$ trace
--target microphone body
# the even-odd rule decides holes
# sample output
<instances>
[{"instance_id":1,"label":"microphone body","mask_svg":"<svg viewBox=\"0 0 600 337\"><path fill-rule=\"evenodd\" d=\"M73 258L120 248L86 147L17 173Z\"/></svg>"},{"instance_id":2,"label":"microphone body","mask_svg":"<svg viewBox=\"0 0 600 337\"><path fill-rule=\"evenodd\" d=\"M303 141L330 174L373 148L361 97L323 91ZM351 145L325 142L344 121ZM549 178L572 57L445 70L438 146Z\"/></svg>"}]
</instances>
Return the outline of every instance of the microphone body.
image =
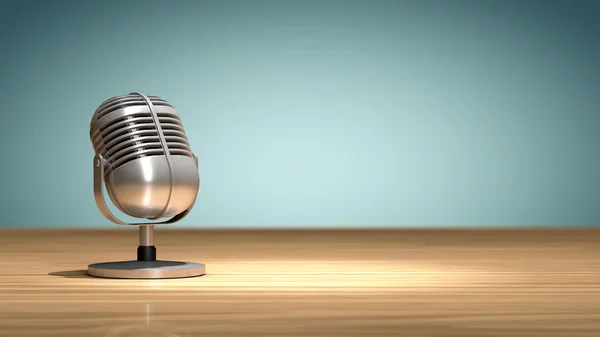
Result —
<instances>
[{"instance_id":1,"label":"microphone body","mask_svg":"<svg viewBox=\"0 0 600 337\"><path fill-rule=\"evenodd\" d=\"M180 118L174 107L164 100L156 96L147 96L140 94L129 94L108 99L95 111L90 126L90 136L96 155L100 155L104 163L104 172L103 177L110 199L120 211L133 217L152 220L179 215L194 204L199 187L199 176L196 158L191 149Z\"/></svg>"}]
</instances>

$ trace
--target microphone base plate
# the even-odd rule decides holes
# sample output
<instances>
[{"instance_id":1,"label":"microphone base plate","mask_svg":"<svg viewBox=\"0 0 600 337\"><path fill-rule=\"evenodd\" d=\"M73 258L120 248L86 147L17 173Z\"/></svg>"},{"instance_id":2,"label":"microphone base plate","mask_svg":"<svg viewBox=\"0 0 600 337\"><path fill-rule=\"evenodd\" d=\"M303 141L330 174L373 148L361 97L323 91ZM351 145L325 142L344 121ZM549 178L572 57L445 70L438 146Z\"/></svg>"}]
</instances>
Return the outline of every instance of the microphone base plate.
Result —
<instances>
[{"instance_id":1,"label":"microphone base plate","mask_svg":"<svg viewBox=\"0 0 600 337\"><path fill-rule=\"evenodd\" d=\"M142 261L133 260L129 261L107 262L102 263L90 264L88 267L87 275L104 278L129 279L161 279L178 278L195 277L205 275L205 264L189 262L169 261L156 260L158 261Z\"/></svg>"}]
</instances>

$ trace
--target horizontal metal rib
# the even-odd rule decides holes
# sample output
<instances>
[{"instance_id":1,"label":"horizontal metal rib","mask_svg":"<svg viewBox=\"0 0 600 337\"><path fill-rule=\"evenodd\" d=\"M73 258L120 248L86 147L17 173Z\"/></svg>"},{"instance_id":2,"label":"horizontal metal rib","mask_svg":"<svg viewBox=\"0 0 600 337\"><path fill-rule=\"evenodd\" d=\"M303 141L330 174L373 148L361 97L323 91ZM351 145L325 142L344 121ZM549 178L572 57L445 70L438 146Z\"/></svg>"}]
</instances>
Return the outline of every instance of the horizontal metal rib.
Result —
<instances>
[{"instance_id":1,"label":"horizontal metal rib","mask_svg":"<svg viewBox=\"0 0 600 337\"><path fill-rule=\"evenodd\" d=\"M179 116L174 109L172 110L164 109L161 111L156 113L159 118L165 117L176 118L174 119L180 120L180 118Z\"/></svg>"},{"instance_id":2,"label":"horizontal metal rib","mask_svg":"<svg viewBox=\"0 0 600 337\"><path fill-rule=\"evenodd\" d=\"M112 105L113 105L129 101L139 101L141 100L139 96L135 95L123 95L119 96L113 97L105 101L97 108L95 112L97 113L103 110ZM151 99L152 102L155 102L168 103L167 101L159 97L155 96L154 95ZM144 104L141 105L145 105L145 102Z\"/></svg>"},{"instance_id":3,"label":"horizontal metal rib","mask_svg":"<svg viewBox=\"0 0 600 337\"><path fill-rule=\"evenodd\" d=\"M104 135L100 134L93 140L94 147L102 146L103 144L107 144L113 140L122 136L127 135L133 136L141 131L146 132L153 132L157 133L154 123L146 123L142 124L125 125L120 128L115 130L109 134Z\"/></svg>"},{"instance_id":4,"label":"horizontal metal rib","mask_svg":"<svg viewBox=\"0 0 600 337\"><path fill-rule=\"evenodd\" d=\"M160 141L160 137L157 126L146 103L139 95L131 94L112 97L106 100L96 109L90 125L90 136L95 152L103 155L108 163L104 174L108 174L118 167L130 161L144 157L165 155L165 149ZM149 95L147 96L155 107L157 116L166 142L165 144L170 154L194 157L181 120L174 107L165 100L157 96Z\"/></svg>"},{"instance_id":5,"label":"horizontal metal rib","mask_svg":"<svg viewBox=\"0 0 600 337\"><path fill-rule=\"evenodd\" d=\"M146 106L146 102L136 95L126 95L113 98L106 101L95 111L95 118L98 119L107 114L113 111L129 106ZM166 100L156 97L151 98L151 100L154 105L168 106L172 107Z\"/></svg>"},{"instance_id":6,"label":"horizontal metal rib","mask_svg":"<svg viewBox=\"0 0 600 337\"><path fill-rule=\"evenodd\" d=\"M187 137L185 133L177 130L168 129L170 130L163 130L164 135L167 136L176 136L181 137L187 140Z\"/></svg>"},{"instance_id":7,"label":"horizontal metal rib","mask_svg":"<svg viewBox=\"0 0 600 337\"><path fill-rule=\"evenodd\" d=\"M143 124L151 123L152 122L152 118L148 116L149 117L136 117L132 118L128 117L126 118L111 124L111 125L103 129L102 129L101 133L103 137L107 137L110 133L116 130L120 129L125 126L127 126Z\"/></svg>"},{"instance_id":8,"label":"horizontal metal rib","mask_svg":"<svg viewBox=\"0 0 600 337\"><path fill-rule=\"evenodd\" d=\"M172 155L180 155L184 156L191 157L193 158L193 154L190 152L186 150L182 149L172 149L168 152Z\"/></svg>"},{"instance_id":9,"label":"horizontal metal rib","mask_svg":"<svg viewBox=\"0 0 600 337\"><path fill-rule=\"evenodd\" d=\"M168 143L172 143L172 142L185 144L189 146L189 143L187 139L177 136L165 136L165 140L166 139Z\"/></svg>"},{"instance_id":10,"label":"horizontal metal rib","mask_svg":"<svg viewBox=\"0 0 600 337\"><path fill-rule=\"evenodd\" d=\"M154 136L158 137L157 130L147 129L149 130L140 130L122 135L112 139L107 143L100 142L96 150L99 154L100 148L104 147L108 150L115 146L116 146L122 142L126 142L131 139L134 139L149 136Z\"/></svg>"},{"instance_id":11,"label":"horizontal metal rib","mask_svg":"<svg viewBox=\"0 0 600 337\"><path fill-rule=\"evenodd\" d=\"M172 130L179 131L183 133L185 133L185 132L182 126L177 124L169 123L161 123L161 126L163 130Z\"/></svg>"},{"instance_id":12,"label":"horizontal metal rib","mask_svg":"<svg viewBox=\"0 0 600 337\"><path fill-rule=\"evenodd\" d=\"M123 157L131 153L139 153L144 150L153 149L161 149L162 151L162 146L160 142L139 142L138 144L134 144L109 155L111 161L117 162Z\"/></svg>"},{"instance_id":13,"label":"horizontal metal rib","mask_svg":"<svg viewBox=\"0 0 600 337\"><path fill-rule=\"evenodd\" d=\"M169 117L159 117L159 120L161 124L161 126L169 123L171 124L175 124L183 127L183 126L180 120L175 118Z\"/></svg>"},{"instance_id":14,"label":"horizontal metal rib","mask_svg":"<svg viewBox=\"0 0 600 337\"><path fill-rule=\"evenodd\" d=\"M141 130L156 130L156 126L152 123L145 123L143 124L137 124L125 126L107 135L102 137L104 140L104 142L108 142L112 140L114 138L120 136L124 134L130 133Z\"/></svg>"},{"instance_id":15,"label":"horizontal metal rib","mask_svg":"<svg viewBox=\"0 0 600 337\"><path fill-rule=\"evenodd\" d=\"M156 148L151 149L147 149L131 153L122 157L118 160L116 160L108 165L107 174L113 170L129 161L136 159L153 155L164 155L162 148Z\"/></svg>"},{"instance_id":16,"label":"horizontal metal rib","mask_svg":"<svg viewBox=\"0 0 600 337\"><path fill-rule=\"evenodd\" d=\"M108 99L101 103L97 109L96 108L95 113L99 112L101 110L109 104L118 100L128 97L130 95L121 95L119 96L115 96Z\"/></svg>"},{"instance_id":17,"label":"horizontal metal rib","mask_svg":"<svg viewBox=\"0 0 600 337\"><path fill-rule=\"evenodd\" d=\"M189 147L183 144L176 143L168 144L169 148L169 153L174 155L177 154L192 157L193 155Z\"/></svg>"},{"instance_id":18,"label":"horizontal metal rib","mask_svg":"<svg viewBox=\"0 0 600 337\"><path fill-rule=\"evenodd\" d=\"M110 157L118 155L118 151L120 151L123 149L130 148L138 144L154 143L159 142L159 136L146 136L144 137L134 138L123 141L111 148L105 147L103 155L105 154Z\"/></svg>"}]
</instances>

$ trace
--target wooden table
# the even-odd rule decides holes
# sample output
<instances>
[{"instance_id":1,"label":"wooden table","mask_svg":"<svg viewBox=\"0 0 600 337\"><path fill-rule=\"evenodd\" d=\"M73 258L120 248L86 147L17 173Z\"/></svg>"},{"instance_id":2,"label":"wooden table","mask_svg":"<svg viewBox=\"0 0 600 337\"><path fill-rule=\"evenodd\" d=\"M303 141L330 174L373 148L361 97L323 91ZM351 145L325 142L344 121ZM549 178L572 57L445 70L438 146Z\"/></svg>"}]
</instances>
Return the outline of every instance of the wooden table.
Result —
<instances>
[{"instance_id":1,"label":"wooden table","mask_svg":"<svg viewBox=\"0 0 600 337\"><path fill-rule=\"evenodd\" d=\"M185 231L159 227L154 236L160 259L200 262L207 264L207 276L174 280L116 280L87 277L84 271L89 263L134 259L137 246L136 229L117 227L113 230L0 230L0 336L342 336L478 337L483 336L563 336L567 337L600 336L600 229L420 230L316 231Z\"/></svg>"}]
</instances>

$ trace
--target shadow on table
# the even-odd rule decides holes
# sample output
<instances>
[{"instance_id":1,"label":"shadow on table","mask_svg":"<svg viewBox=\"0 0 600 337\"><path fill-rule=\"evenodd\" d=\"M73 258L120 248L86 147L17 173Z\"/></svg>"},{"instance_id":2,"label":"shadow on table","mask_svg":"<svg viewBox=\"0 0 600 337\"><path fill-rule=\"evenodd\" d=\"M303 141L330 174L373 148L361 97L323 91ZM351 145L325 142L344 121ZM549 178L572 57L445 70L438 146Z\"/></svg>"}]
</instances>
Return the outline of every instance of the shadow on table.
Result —
<instances>
[{"instance_id":1,"label":"shadow on table","mask_svg":"<svg viewBox=\"0 0 600 337\"><path fill-rule=\"evenodd\" d=\"M48 273L48 275L53 276L55 276L67 278L92 278L92 276L87 275L87 270L70 270L66 271L62 271L52 272Z\"/></svg>"}]
</instances>

